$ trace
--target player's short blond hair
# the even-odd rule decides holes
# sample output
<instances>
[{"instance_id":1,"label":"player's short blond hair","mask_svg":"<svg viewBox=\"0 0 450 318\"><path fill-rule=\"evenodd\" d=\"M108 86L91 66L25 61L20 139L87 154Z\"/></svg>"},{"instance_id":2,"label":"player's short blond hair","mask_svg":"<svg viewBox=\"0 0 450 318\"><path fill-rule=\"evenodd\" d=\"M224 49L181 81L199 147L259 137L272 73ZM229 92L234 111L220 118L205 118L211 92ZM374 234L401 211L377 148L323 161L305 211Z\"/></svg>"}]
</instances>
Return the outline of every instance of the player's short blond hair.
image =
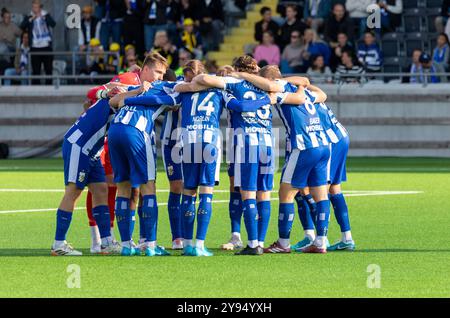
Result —
<instances>
[{"instance_id":1,"label":"player's short blond hair","mask_svg":"<svg viewBox=\"0 0 450 318\"><path fill-rule=\"evenodd\" d=\"M235 70L239 72L243 72L253 74L258 74L259 68L257 61L255 59L248 55L244 55L237 58L233 61L233 66Z\"/></svg>"},{"instance_id":2,"label":"player's short blond hair","mask_svg":"<svg viewBox=\"0 0 450 318\"><path fill-rule=\"evenodd\" d=\"M262 67L259 72L259 75L265 78L272 79L281 79L282 77L281 71L277 65L267 65L263 67Z\"/></svg>"},{"instance_id":3,"label":"player's short blond hair","mask_svg":"<svg viewBox=\"0 0 450 318\"><path fill-rule=\"evenodd\" d=\"M143 63L143 67L145 66L152 67L156 64L159 64L163 66L167 69L169 66L166 58L163 57L163 56L156 52L150 52L146 57Z\"/></svg>"}]
</instances>

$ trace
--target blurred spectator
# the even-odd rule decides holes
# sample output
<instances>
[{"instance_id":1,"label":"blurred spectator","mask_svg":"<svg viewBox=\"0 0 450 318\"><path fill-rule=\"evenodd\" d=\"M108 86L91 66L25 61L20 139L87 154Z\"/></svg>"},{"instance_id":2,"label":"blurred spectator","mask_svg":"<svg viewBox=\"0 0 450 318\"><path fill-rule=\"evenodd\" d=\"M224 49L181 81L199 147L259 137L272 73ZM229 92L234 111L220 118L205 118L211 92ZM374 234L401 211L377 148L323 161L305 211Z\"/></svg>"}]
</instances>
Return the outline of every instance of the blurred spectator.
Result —
<instances>
[{"instance_id":1,"label":"blurred spectator","mask_svg":"<svg viewBox=\"0 0 450 318\"><path fill-rule=\"evenodd\" d=\"M154 43L155 38L155 34L159 31L168 29L167 23L168 25L167 17L166 13L168 9L170 4L168 0L145 0L144 26L145 48L147 51L150 50Z\"/></svg>"},{"instance_id":2,"label":"blurred spectator","mask_svg":"<svg viewBox=\"0 0 450 318\"><path fill-rule=\"evenodd\" d=\"M235 6L239 8L241 11L245 11L248 1L249 0L234 0L234 2ZM226 2L230 2L232 1L228 1Z\"/></svg>"},{"instance_id":3,"label":"blurred spectator","mask_svg":"<svg viewBox=\"0 0 450 318\"><path fill-rule=\"evenodd\" d=\"M280 51L279 47L275 44L274 37L271 31L264 31L263 36L262 43L255 48L254 56L255 60L259 62L264 61L271 65L280 65Z\"/></svg>"},{"instance_id":4,"label":"blurred spectator","mask_svg":"<svg viewBox=\"0 0 450 318\"><path fill-rule=\"evenodd\" d=\"M354 51L354 47L352 42L348 40L347 34L343 33L339 33L337 36L337 44L332 50L332 52L330 60L330 65L332 70L335 71L337 67L341 62L342 52L347 51Z\"/></svg>"},{"instance_id":5,"label":"blurred spectator","mask_svg":"<svg viewBox=\"0 0 450 318\"><path fill-rule=\"evenodd\" d=\"M175 74L178 76L182 76L183 74L183 68L187 62L193 58L192 54L190 52L183 48L180 48L178 55L178 57L179 67L175 70Z\"/></svg>"},{"instance_id":6,"label":"blurred spectator","mask_svg":"<svg viewBox=\"0 0 450 318\"><path fill-rule=\"evenodd\" d=\"M132 53L128 53L130 54L125 55L125 57L123 60L123 64L119 73L123 73L129 71L127 70L133 66L138 64L138 59L136 55Z\"/></svg>"},{"instance_id":7,"label":"blurred spectator","mask_svg":"<svg viewBox=\"0 0 450 318\"><path fill-rule=\"evenodd\" d=\"M350 41L353 41L354 37L354 27L353 23L348 16L343 5L338 3L334 5L332 14L325 24L325 28L324 32L325 40L329 43L331 47L337 47L337 35L340 33L345 33Z\"/></svg>"},{"instance_id":8,"label":"blurred spectator","mask_svg":"<svg viewBox=\"0 0 450 318\"><path fill-rule=\"evenodd\" d=\"M261 17L262 15L262 20L256 23L255 26L255 32L254 37L257 42L262 43L263 37L263 33L270 30L276 40L277 39L279 28L278 24L274 21L272 19L272 12L270 8L268 7L262 7L260 11Z\"/></svg>"},{"instance_id":9,"label":"blurred spectator","mask_svg":"<svg viewBox=\"0 0 450 318\"><path fill-rule=\"evenodd\" d=\"M124 0L97 0L98 4L104 7L101 18L100 41L103 47L105 48L109 47L110 39L112 36L112 42L121 44L123 42L121 41L123 26L123 22L127 9L126 5Z\"/></svg>"},{"instance_id":10,"label":"blurred spectator","mask_svg":"<svg viewBox=\"0 0 450 318\"><path fill-rule=\"evenodd\" d=\"M172 44L168 36L167 31L162 30L155 33L154 47L153 45L152 51L157 52L167 59L170 68L174 70L178 68L178 50L176 46Z\"/></svg>"},{"instance_id":11,"label":"blurred spectator","mask_svg":"<svg viewBox=\"0 0 450 318\"><path fill-rule=\"evenodd\" d=\"M446 33L441 33L437 39L437 44L433 51L433 55L432 59L433 61L433 65L435 68L437 73L444 73L448 70L449 54L450 54L449 39ZM447 82L446 76L440 76L440 82Z\"/></svg>"},{"instance_id":12,"label":"blurred spectator","mask_svg":"<svg viewBox=\"0 0 450 318\"><path fill-rule=\"evenodd\" d=\"M7 76L16 76L20 75L23 76L28 75L29 58L28 54L30 50L29 41L29 35L27 32L23 32L21 38L21 45L17 48L14 63L14 68L9 68L5 70L4 75ZM11 80L5 78L4 85L11 85ZM22 85L26 85L30 82L27 80L22 80L21 83Z\"/></svg>"},{"instance_id":13,"label":"blurred spectator","mask_svg":"<svg viewBox=\"0 0 450 318\"><path fill-rule=\"evenodd\" d=\"M285 10L286 16L286 22L282 25L281 29L280 40L280 45L282 49L291 42L291 35L293 31L299 31L301 36L307 27L306 24L302 22L298 16L297 6L293 5L287 5Z\"/></svg>"},{"instance_id":14,"label":"blurred spectator","mask_svg":"<svg viewBox=\"0 0 450 318\"><path fill-rule=\"evenodd\" d=\"M421 72L419 76L420 82L421 83L439 83L439 79L435 74L437 73L436 69L433 65L433 63L432 59L430 55L424 52L423 51L419 58L419 62L421 63Z\"/></svg>"},{"instance_id":15,"label":"blurred spectator","mask_svg":"<svg viewBox=\"0 0 450 318\"><path fill-rule=\"evenodd\" d=\"M346 83L351 83L364 82L367 80L362 76L360 76L365 74L364 68L360 65L353 51L342 51L341 63L338 67L336 71L335 76L336 82L341 83L339 84Z\"/></svg>"},{"instance_id":16,"label":"blurred spectator","mask_svg":"<svg viewBox=\"0 0 450 318\"><path fill-rule=\"evenodd\" d=\"M107 62L105 66L105 69L106 73L113 74L117 74L119 71L119 69L123 63L123 56L120 55L120 46L118 43L112 42L109 48L109 52L107 56Z\"/></svg>"},{"instance_id":17,"label":"blurred spectator","mask_svg":"<svg viewBox=\"0 0 450 318\"><path fill-rule=\"evenodd\" d=\"M52 29L56 24L54 20L48 12L44 10L40 0L32 0L32 9L29 15L26 16L21 25L21 29L29 34L30 50L31 53L44 53L53 51L52 46ZM32 55L31 60L33 75L41 75L41 67L43 64L46 75L52 75L53 65L53 55ZM51 80L47 78L46 82L47 86L51 84ZM40 80L33 80L33 84L38 84Z\"/></svg>"},{"instance_id":18,"label":"blurred spectator","mask_svg":"<svg viewBox=\"0 0 450 318\"><path fill-rule=\"evenodd\" d=\"M22 31L18 26L11 22L11 13L5 8L1 8L1 15L2 21L0 24L0 43L4 44L7 48L9 52L16 52L16 41L21 35Z\"/></svg>"},{"instance_id":19,"label":"blurred spectator","mask_svg":"<svg viewBox=\"0 0 450 318\"><path fill-rule=\"evenodd\" d=\"M441 15L437 17L436 16L435 23L436 29L438 33L443 33L445 32L450 38L450 23L448 22L450 19L449 20L450 14L450 0L443 0L443 2L441 10Z\"/></svg>"},{"instance_id":20,"label":"blurred spectator","mask_svg":"<svg viewBox=\"0 0 450 318\"><path fill-rule=\"evenodd\" d=\"M194 55L196 59L201 60L203 57L202 40L201 36L199 32L195 31L194 26L194 22L190 17L184 20L183 26L184 24L184 29L181 35L181 40L184 48L186 49Z\"/></svg>"},{"instance_id":21,"label":"blurred spectator","mask_svg":"<svg viewBox=\"0 0 450 318\"><path fill-rule=\"evenodd\" d=\"M322 55L325 61L325 65L329 65L331 53L329 46L323 41L319 37L316 31L312 29L305 30L303 40L306 50L303 54L303 59L307 62L304 66L309 67L310 63L310 58L315 55Z\"/></svg>"},{"instance_id":22,"label":"blurred spectator","mask_svg":"<svg viewBox=\"0 0 450 318\"><path fill-rule=\"evenodd\" d=\"M183 23L185 19L190 18L194 21L194 24L198 27L200 24L199 20L201 12L200 12L197 0L174 0L173 6L174 12L174 20L176 21L177 27L179 30L183 29Z\"/></svg>"},{"instance_id":23,"label":"blurred spectator","mask_svg":"<svg viewBox=\"0 0 450 318\"><path fill-rule=\"evenodd\" d=\"M224 16L223 5L221 0L202 0L202 17L200 21L200 31L202 35L205 40L206 50L218 50L221 37L222 31L224 27Z\"/></svg>"},{"instance_id":24,"label":"blurred spectator","mask_svg":"<svg viewBox=\"0 0 450 318\"><path fill-rule=\"evenodd\" d=\"M214 60L206 60L205 63L205 68L208 74L216 74L218 72L219 68L216 61Z\"/></svg>"},{"instance_id":25,"label":"blurred spectator","mask_svg":"<svg viewBox=\"0 0 450 318\"><path fill-rule=\"evenodd\" d=\"M349 16L353 21L354 25L358 28L357 40L361 37L365 31L367 26L367 18L369 14L367 11L367 7L375 2L375 0L346 0L346 9L349 14Z\"/></svg>"},{"instance_id":26,"label":"blurred spectator","mask_svg":"<svg viewBox=\"0 0 450 318\"><path fill-rule=\"evenodd\" d=\"M93 10L92 6L84 6L82 10L82 14L81 27L78 33L78 46L80 51L86 51L87 48L91 39L100 37L100 30L101 24L97 18L93 14Z\"/></svg>"},{"instance_id":27,"label":"blurred spectator","mask_svg":"<svg viewBox=\"0 0 450 318\"><path fill-rule=\"evenodd\" d=\"M323 24L325 19L329 17L331 10L331 0L305 0L304 12L303 16L305 21L308 26L317 32L319 31Z\"/></svg>"},{"instance_id":28,"label":"blurred spectator","mask_svg":"<svg viewBox=\"0 0 450 318\"><path fill-rule=\"evenodd\" d=\"M420 75L422 72L422 66L419 59L422 53L423 52L419 49L415 49L412 54L412 63L410 69L410 78L409 82L412 83L420 83Z\"/></svg>"},{"instance_id":29,"label":"blurred spectator","mask_svg":"<svg viewBox=\"0 0 450 318\"><path fill-rule=\"evenodd\" d=\"M144 17L146 1L140 0L125 0L126 9L126 13L124 18L123 31L123 42L125 46L131 44L135 47L139 55L143 54L145 50L144 37L144 30L143 21Z\"/></svg>"},{"instance_id":30,"label":"blurred spectator","mask_svg":"<svg viewBox=\"0 0 450 318\"><path fill-rule=\"evenodd\" d=\"M310 79L312 83L322 84L323 83L332 83L333 77L333 75L329 67L325 65L324 61L323 56L319 55L312 57L312 63L307 72L307 74Z\"/></svg>"},{"instance_id":31,"label":"blurred spectator","mask_svg":"<svg viewBox=\"0 0 450 318\"><path fill-rule=\"evenodd\" d=\"M364 42L358 46L358 58L361 63L365 66L366 71L372 73L376 72L380 72L383 62L383 55L381 50L379 46L376 42L375 36L370 32L366 32L364 36Z\"/></svg>"},{"instance_id":32,"label":"blurred spectator","mask_svg":"<svg viewBox=\"0 0 450 318\"><path fill-rule=\"evenodd\" d=\"M91 39L87 50L89 54L86 57L86 63L85 67L80 70L80 74L84 74L88 75L93 76L104 73L105 69L104 50L98 38Z\"/></svg>"},{"instance_id":33,"label":"blurred spectator","mask_svg":"<svg viewBox=\"0 0 450 318\"><path fill-rule=\"evenodd\" d=\"M381 21L383 30L387 32L394 32L401 24L401 14L403 11L403 0L378 0L378 5L381 9Z\"/></svg>"},{"instance_id":34,"label":"blurred spectator","mask_svg":"<svg viewBox=\"0 0 450 318\"><path fill-rule=\"evenodd\" d=\"M304 50L304 46L302 44L300 31L296 30L291 31L290 42L284 49L281 58L281 73L299 73L304 71L303 66L303 58L302 58Z\"/></svg>"}]
</instances>

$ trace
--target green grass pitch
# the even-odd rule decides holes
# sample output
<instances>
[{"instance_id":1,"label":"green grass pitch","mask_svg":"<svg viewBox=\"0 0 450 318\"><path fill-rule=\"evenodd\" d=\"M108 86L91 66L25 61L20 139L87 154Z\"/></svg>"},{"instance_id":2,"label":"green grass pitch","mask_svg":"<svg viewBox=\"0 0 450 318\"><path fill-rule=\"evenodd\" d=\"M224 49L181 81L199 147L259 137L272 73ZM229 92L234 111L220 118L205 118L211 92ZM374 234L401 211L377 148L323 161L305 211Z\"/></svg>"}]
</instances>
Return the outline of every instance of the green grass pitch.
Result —
<instances>
[{"instance_id":1,"label":"green grass pitch","mask_svg":"<svg viewBox=\"0 0 450 318\"><path fill-rule=\"evenodd\" d=\"M62 189L62 160L0 160L0 297L259 297L450 297L450 197L448 189L450 178L450 160L385 158L381 159L349 159L348 181L344 186L349 207L353 235L357 245L356 252L329 253L325 255L266 255L255 257L239 257L230 252L219 251L218 247L228 239L230 230L227 203L217 202L213 204L213 214L206 244L215 253L215 257L205 258L182 257L178 251L169 257L145 257L89 256L89 230L84 205L85 194L79 202L67 240L86 254L77 258L49 256L55 225L55 210L63 193L56 191L28 191L32 189ZM166 206L159 208L160 214L158 232L159 244L170 247L170 234ZM266 245L277 239L278 203L275 199L272 203L272 217ZM80 267L81 288L68 288L67 283L70 274L66 271L71 263ZM380 288L369 288L372 280L371 263L380 267ZM332 215L329 237L332 243L340 236L337 225ZM296 215L291 241L296 241L302 237L300 223ZM167 182L163 173L158 174L157 189L167 189ZM225 191L228 187L226 172L222 171L220 189ZM213 199L223 201L229 200L227 192L218 192ZM168 192L159 192L158 203L166 203ZM278 197L275 191L271 197Z\"/></svg>"}]
</instances>

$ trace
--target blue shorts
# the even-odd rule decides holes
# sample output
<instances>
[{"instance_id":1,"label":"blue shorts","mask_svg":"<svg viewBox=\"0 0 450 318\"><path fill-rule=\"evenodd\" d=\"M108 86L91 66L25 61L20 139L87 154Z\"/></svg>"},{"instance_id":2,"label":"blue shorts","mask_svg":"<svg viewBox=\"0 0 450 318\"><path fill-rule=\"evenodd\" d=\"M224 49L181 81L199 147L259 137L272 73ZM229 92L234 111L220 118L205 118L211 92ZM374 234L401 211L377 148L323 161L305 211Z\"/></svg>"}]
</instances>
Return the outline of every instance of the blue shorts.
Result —
<instances>
[{"instance_id":1,"label":"blue shorts","mask_svg":"<svg viewBox=\"0 0 450 318\"><path fill-rule=\"evenodd\" d=\"M346 161L349 148L350 140L348 136L339 141L339 142L335 144L331 144L330 173L330 184L334 184L336 185L347 180L346 173Z\"/></svg>"},{"instance_id":2,"label":"blue shorts","mask_svg":"<svg viewBox=\"0 0 450 318\"><path fill-rule=\"evenodd\" d=\"M161 152L165 170L169 181L175 181L183 179L182 170L181 157L180 153L181 147L173 145L164 145L163 140L162 144L162 148Z\"/></svg>"},{"instance_id":3,"label":"blue shorts","mask_svg":"<svg viewBox=\"0 0 450 318\"><path fill-rule=\"evenodd\" d=\"M62 152L64 163L64 178L66 187L70 183L75 183L77 188L82 189L87 185L91 183L99 183L106 182L105 171L101 163L100 158L94 159L86 155L81 151L81 147L75 143L73 144L64 139L62 148Z\"/></svg>"},{"instance_id":4,"label":"blue shorts","mask_svg":"<svg viewBox=\"0 0 450 318\"><path fill-rule=\"evenodd\" d=\"M114 183L129 181L133 187L138 187L143 184L156 180L156 155L151 136L147 133L139 130L132 126L121 124L112 124L108 132L108 139L111 161L114 173Z\"/></svg>"},{"instance_id":5,"label":"blue shorts","mask_svg":"<svg viewBox=\"0 0 450 318\"><path fill-rule=\"evenodd\" d=\"M198 144L189 144L183 148L183 159L182 168L184 188L191 190L196 189L200 186L205 186L212 187L219 184L221 154L219 148L211 144L202 143L204 144L196 143Z\"/></svg>"},{"instance_id":6,"label":"blue shorts","mask_svg":"<svg viewBox=\"0 0 450 318\"><path fill-rule=\"evenodd\" d=\"M317 147L304 150L297 149L293 149L286 159L286 162L282 172L281 182L291 184L292 188L301 189L309 186L312 187L316 187L326 185L328 184L329 174L329 164L330 150L328 146Z\"/></svg>"},{"instance_id":7,"label":"blue shorts","mask_svg":"<svg viewBox=\"0 0 450 318\"><path fill-rule=\"evenodd\" d=\"M247 144L243 147L236 147L234 166L234 187L246 191L270 191L273 189L274 165L273 152L273 148L259 145L250 146Z\"/></svg>"}]
</instances>

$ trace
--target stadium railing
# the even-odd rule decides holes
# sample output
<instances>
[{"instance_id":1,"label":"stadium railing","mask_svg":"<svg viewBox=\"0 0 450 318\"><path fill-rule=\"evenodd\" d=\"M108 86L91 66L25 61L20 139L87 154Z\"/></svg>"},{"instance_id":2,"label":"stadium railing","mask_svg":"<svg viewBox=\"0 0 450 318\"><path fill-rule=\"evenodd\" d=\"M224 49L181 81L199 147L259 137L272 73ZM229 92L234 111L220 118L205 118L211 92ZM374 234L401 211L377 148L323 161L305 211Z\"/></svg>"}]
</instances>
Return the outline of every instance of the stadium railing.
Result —
<instances>
[{"instance_id":1,"label":"stadium railing","mask_svg":"<svg viewBox=\"0 0 450 318\"><path fill-rule=\"evenodd\" d=\"M119 61L120 57L120 53L112 51L106 51L99 53L88 52L72 51L51 51L47 52L28 52L27 57L29 62L27 68L28 74L32 74L32 69L31 56L41 56L52 55L54 61L57 60L56 57L64 57L64 61L66 62L70 61L71 69L70 75L74 76L77 75L77 63L80 63L80 58L87 58L87 56L98 56L104 58L105 62L107 62L107 57L111 56L115 56ZM16 52L9 52L7 53L2 53L2 59L9 57L11 59L16 56ZM30 75L21 75L19 79L31 79ZM3 76L1 77L9 80L9 77ZM42 75L41 79L45 79L45 75ZM66 73L67 66L63 71ZM37 76L35 79L39 79ZM60 75L65 75L64 73ZM101 79L101 77L98 78Z\"/></svg>"}]
</instances>

